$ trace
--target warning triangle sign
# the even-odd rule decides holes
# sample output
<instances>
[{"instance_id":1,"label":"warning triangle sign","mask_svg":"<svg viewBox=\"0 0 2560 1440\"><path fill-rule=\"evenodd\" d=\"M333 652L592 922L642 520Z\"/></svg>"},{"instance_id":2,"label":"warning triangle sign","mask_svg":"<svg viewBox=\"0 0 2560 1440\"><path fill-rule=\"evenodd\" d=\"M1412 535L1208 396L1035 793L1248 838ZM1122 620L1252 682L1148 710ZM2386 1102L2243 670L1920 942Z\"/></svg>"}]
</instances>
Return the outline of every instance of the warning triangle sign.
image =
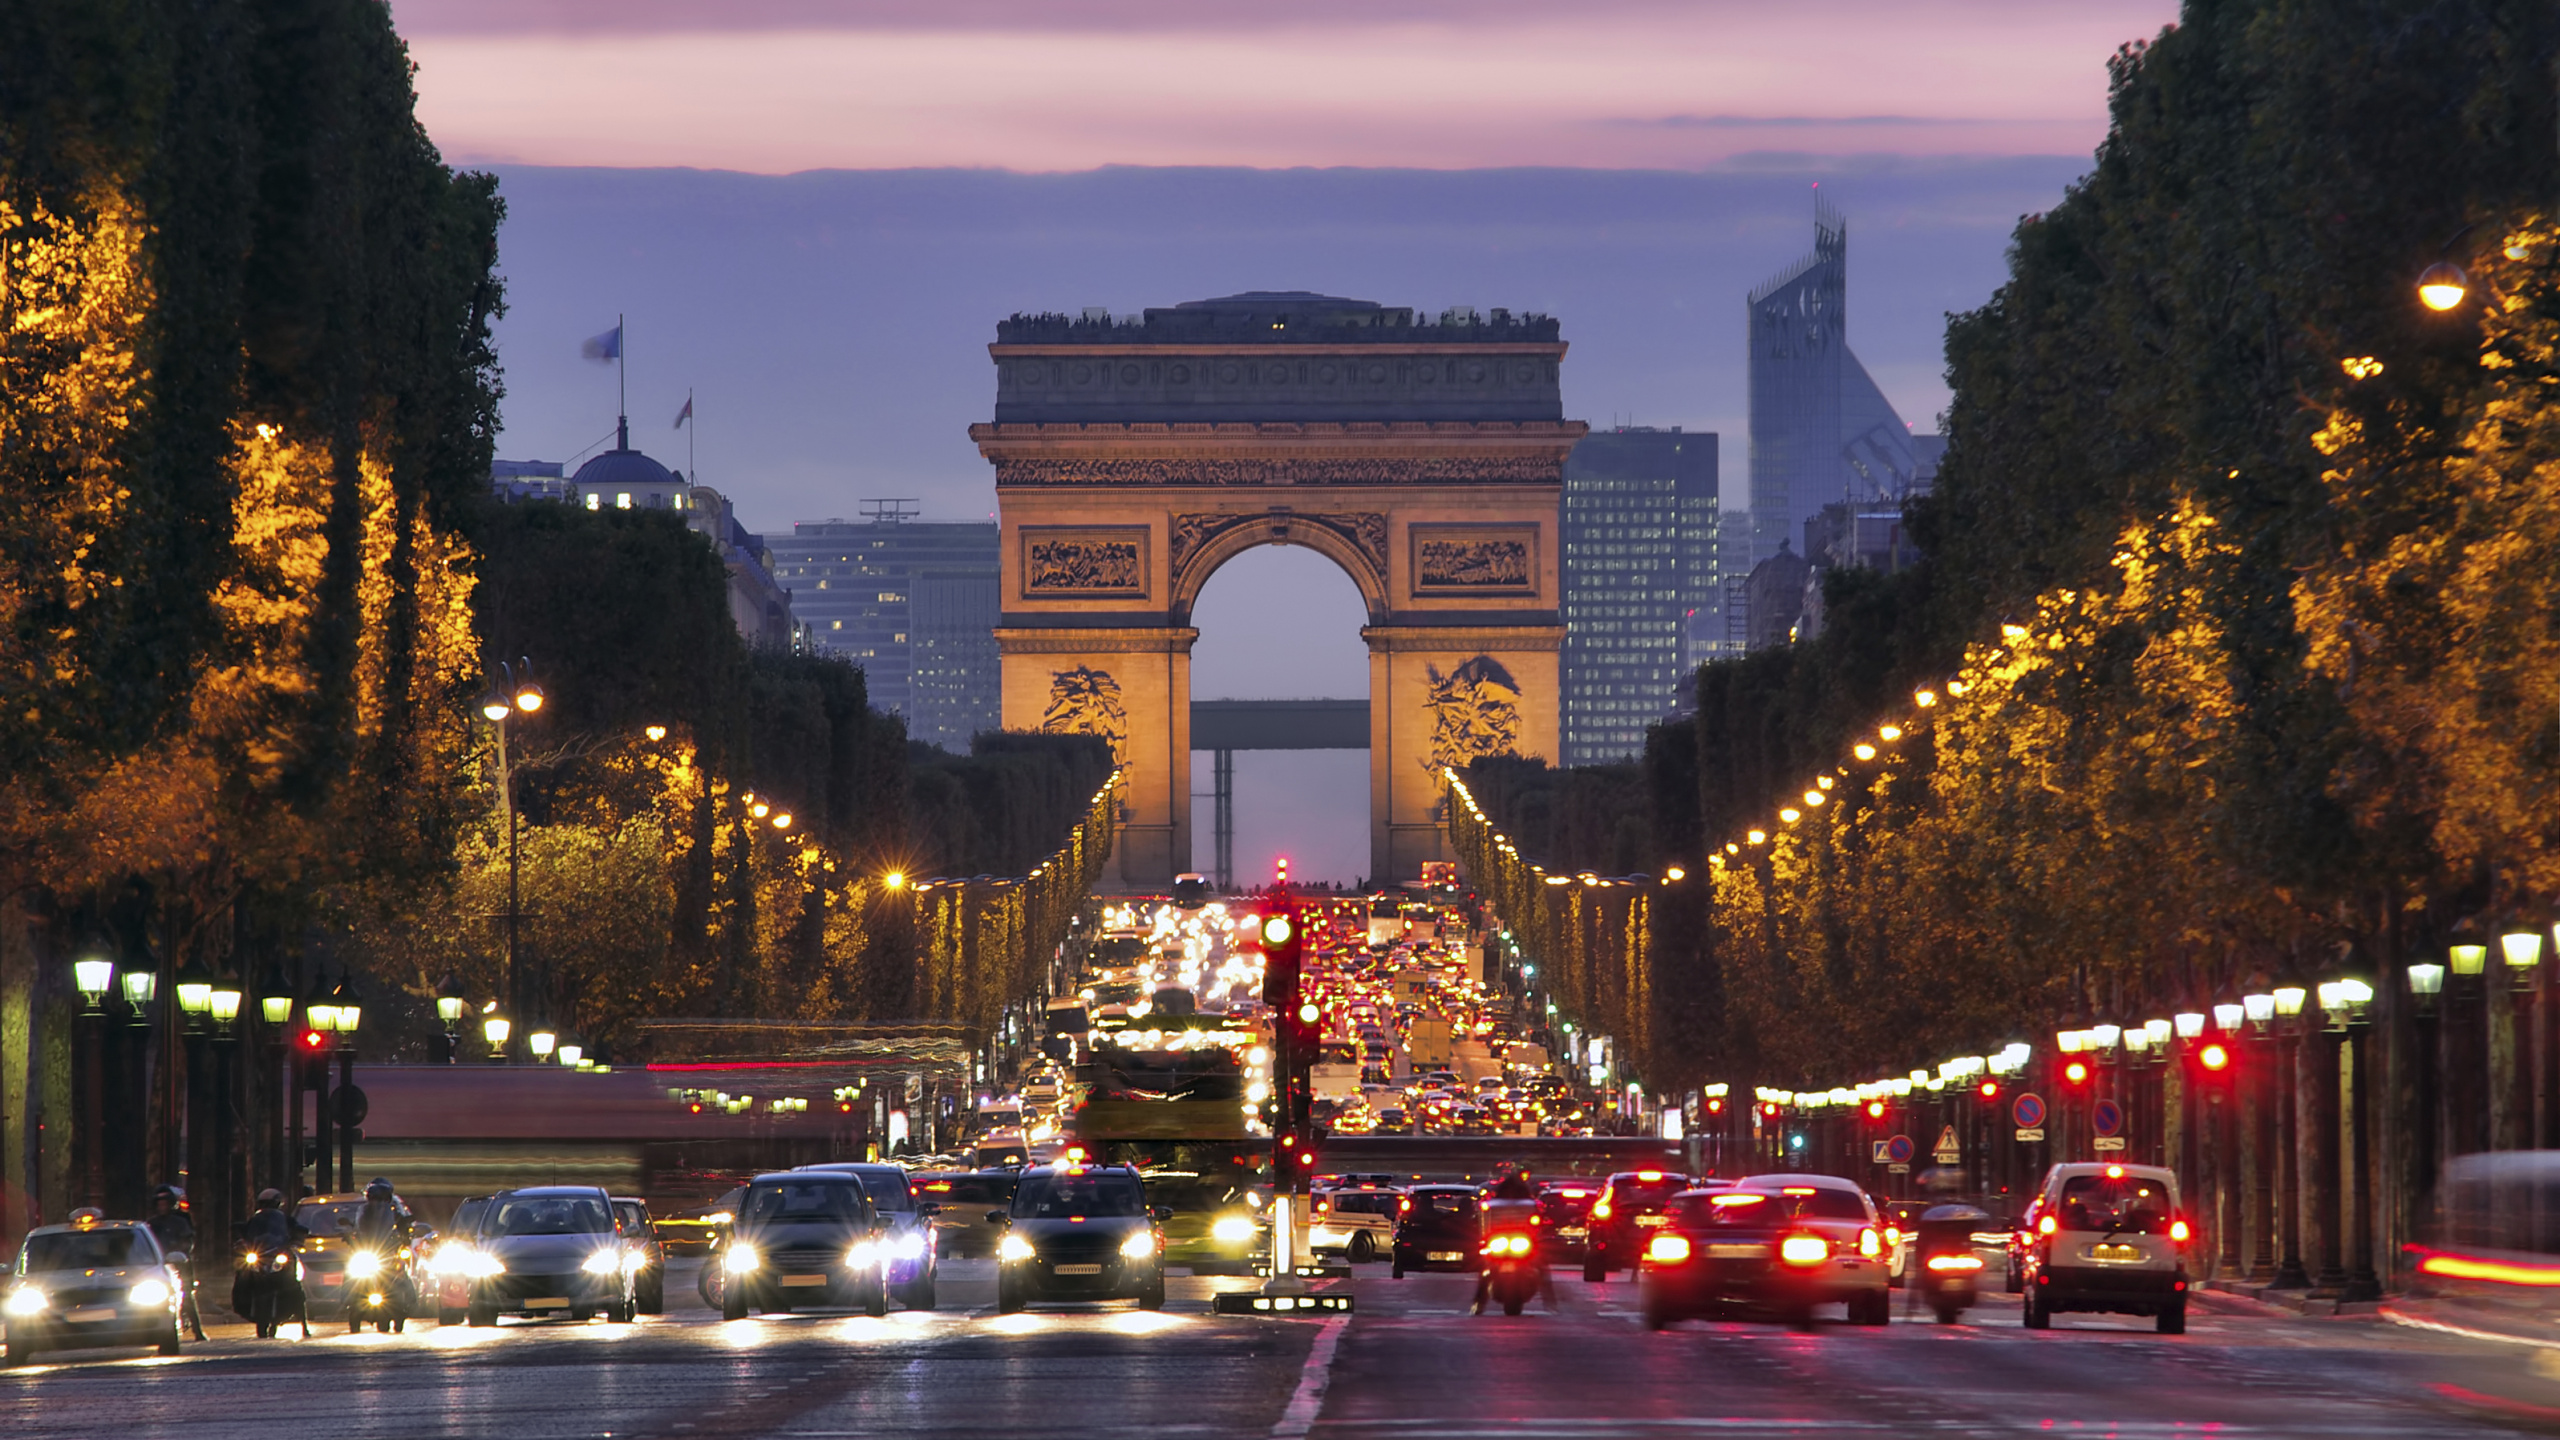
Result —
<instances>
[{"instance_id":1,"label":"warning triangle sign","mask_svg":"<svg viewBox=\"0 0 2560 1440\"><path fill-rule=\"evenodd\" d=\"M1933 1158L1938 1164L1951 1165L1961 1160L1961 1146L1956 1133L1952 1125L1944 1126L1933 1150Z\"/></svg>"}]
</instances>

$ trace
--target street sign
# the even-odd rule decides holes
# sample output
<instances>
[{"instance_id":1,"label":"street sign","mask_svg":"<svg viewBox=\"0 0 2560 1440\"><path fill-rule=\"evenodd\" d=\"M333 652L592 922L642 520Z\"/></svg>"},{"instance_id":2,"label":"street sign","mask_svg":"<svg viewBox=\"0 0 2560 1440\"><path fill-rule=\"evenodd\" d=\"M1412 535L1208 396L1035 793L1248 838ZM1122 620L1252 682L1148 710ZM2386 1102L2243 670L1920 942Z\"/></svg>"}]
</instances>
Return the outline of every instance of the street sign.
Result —
<instances>
[{"instance_id":1,"label":"street sign","mask_svg":"<svg viewBox=\"0 0 2560 1440\"><path fill-rule=\"evenodd\" d=\"M1907 1166L1915 1153L1915 1144L1908 1135L1898 1134L1885 1141L1885 1153L1888 1160L1897 1167Z\"/></svg>"},{"instance_id":2,"label":"street sign","mask_svg":"<svg viewBox=\"0 0 2560 1440\"><path fill-rule=\"evenodd\" d=\"M2119 1136L2102 1136L2096 1138L2093 1143L2096 1150L2101 1152L2122 1151L2127 1147L2126 1138Z\"/></svg>"},{"instance_id":3,"label":"street sign","mask_svg":"<svg viewBox=\"0 0 2560 1440\"><path fill-rule=\"evenodd\" d=\"M1909 1164L1894 1164L1889 1166L1889 1173L1898 1174L1908 1174L1911 1168Z\"/></svg>"},{"instance_id":4,"label":"street sign","mask_svg":"<svg viewBox=\"0 0 2560 1440\"><path fill-rule=\"evenodd\" d=\"M1872 1163L1877 1164L1887 1164L1890 1158L1888 1151L1889 1142L1882 1140L1871 1141Z\"/></svg>"},{"instance_id":5,"label":"street sign","mask_svg":"<svg viewBox=\"0 0 2560 1440\"><path fill-rule=\"evenodd\" d=\"M329 1114L339 1126L346 1128L360 1127L369 1116L368 1098L362 1089L351 1084L344 1084L335 1088L329 1095Z\"/></svg>"},{"instance_id":6,"label":"street sign","mask_svg":"<svg viewBox=\"0 0 2560 1440\"><path fill-rule=\"evenodd\" d=\"M2021 1092L2013 1103L2012 1111L2015 1124L2022 1129L2032 1129L2041 1127L2046 1117L2046 1106L2041 1097L2033 1092Z\"/></svg>"},{"instance_id":7,"label":"street sign","mask_svg":"<svg viewBox=\"0 0 2560 1440\"><path fill-rule=\"evenodd\" d=\"M1952 1125L1944 1126L1933 1149L1933 1159L1940 1165L1954 1165L1962 1159L1961 1144Z\"/></svg>"},{"instance_id":8,"label":"street sign","mask_svg":"<svg viewBox=\"0 0 2560 1440\"><path fill-rule=\"evenodd\" d=\"M2033 1128L2021 1127L2015 1131L2015 1139L2021 1142L2042 1142L2046 1137L2046 1131L2040 1127Z\"/></svg>"},{"instance_id":9,"label":"street sign","mask_svg":"<svg viewBox=\"0 0 2560 1440\"><path fill-rule=\"evenodd\" d=\"M2101 1137L2115 1137L2122 1131L2125 1117L2122 1105L2112 1098L2098 1100L2093 1106L2091 1113L2094 1132Z\"/></svg>"}]
</instances>

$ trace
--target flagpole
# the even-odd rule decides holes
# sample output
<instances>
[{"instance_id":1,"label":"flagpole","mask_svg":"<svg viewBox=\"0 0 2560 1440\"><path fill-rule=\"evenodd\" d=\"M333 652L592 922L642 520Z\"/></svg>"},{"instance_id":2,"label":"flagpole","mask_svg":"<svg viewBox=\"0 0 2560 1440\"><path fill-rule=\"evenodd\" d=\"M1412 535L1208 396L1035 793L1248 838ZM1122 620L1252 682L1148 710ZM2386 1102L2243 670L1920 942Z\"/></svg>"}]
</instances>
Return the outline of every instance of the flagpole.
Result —
<instances>
[{"instance_id":1,"label":"flagpole","mask_svg":"<svg viewBox=\"0 0 2560 1440\"><path fill-rule=\"evenodd\" d=\"M689 387L686 409L688 446L688 484L699 486L698 465L695 453L698 428L698 415L695 410L693 390Z\"/></svg>"},{"instance_id":2,"label":"flagpole","mask_svg":"<svg viewBox=\"0 0 2560 1440\"><path fill-rule=\"evenodd\" d=\"M627 434L627 319L618 311L616 332L617 336L616 355L618 382L618 401L620 433L625 437L621 443L628 449Z\"/></svg>"}]
</instances>

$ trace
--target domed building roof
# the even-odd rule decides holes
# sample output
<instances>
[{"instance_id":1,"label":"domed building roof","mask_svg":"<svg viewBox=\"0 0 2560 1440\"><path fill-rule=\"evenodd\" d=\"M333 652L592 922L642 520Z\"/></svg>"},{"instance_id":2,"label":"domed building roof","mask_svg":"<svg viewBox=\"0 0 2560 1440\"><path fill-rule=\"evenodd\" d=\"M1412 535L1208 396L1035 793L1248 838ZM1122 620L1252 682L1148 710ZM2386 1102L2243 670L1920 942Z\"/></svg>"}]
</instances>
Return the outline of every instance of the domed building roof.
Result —
<instances>
[{"instance_id":1,"label":"domed building roof","mask_svg":"<svg viewBox=\"0 0 2560 1440\"><path fill-rule=\"evenodd\" d=\"M682 484L670 470L641 451L618 448L599 453L584 463L572 478L572 483L582 491L639 490L649 487L674 487Z\"/></svg>"}]
</instances>

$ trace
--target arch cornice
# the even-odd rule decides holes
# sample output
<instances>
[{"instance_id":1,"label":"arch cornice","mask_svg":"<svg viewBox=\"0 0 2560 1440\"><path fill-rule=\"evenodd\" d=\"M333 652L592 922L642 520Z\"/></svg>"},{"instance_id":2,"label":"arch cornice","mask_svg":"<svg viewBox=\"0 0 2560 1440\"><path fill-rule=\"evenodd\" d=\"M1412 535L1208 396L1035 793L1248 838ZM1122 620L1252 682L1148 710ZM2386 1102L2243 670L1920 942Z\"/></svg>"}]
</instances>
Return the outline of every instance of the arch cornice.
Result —
<instances>
[{"instance_id":1,"label":"arch cornice","mask_svg":"<svg viewBox=\"0 0 2560 1440\"><path fill-rule=\"evenodd\" d=\"M1171 518L1172 577L1168 598L1169 616L1184 625L1209 578L1233 557L1263 545L1302 545L1328 557L1354 581L1374 623L1383 623L1392 609L1387 580L1387 516L1377 512L1308 512L1276 507L1262 512L1176 513Z\"/></svg>"}]
</instances>

